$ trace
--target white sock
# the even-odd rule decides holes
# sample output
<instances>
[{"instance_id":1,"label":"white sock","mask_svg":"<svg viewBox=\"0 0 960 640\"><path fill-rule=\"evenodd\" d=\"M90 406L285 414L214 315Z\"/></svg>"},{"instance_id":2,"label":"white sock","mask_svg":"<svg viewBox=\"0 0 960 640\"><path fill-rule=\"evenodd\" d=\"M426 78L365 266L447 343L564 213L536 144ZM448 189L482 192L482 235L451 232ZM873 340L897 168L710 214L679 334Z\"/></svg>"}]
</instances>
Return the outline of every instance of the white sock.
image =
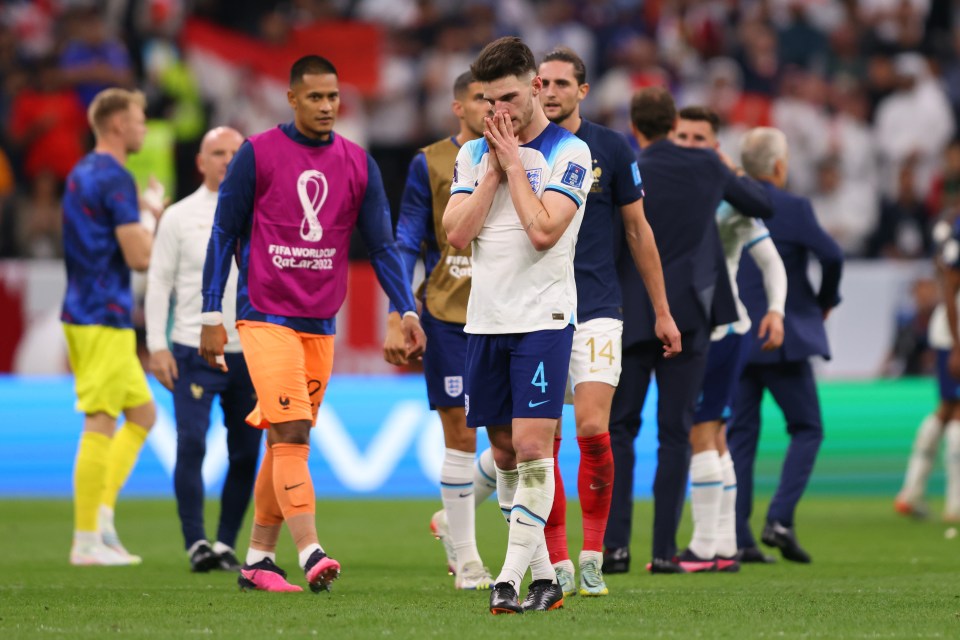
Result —
<instances>
[{"instance_id":1,"label":"white sock","mask_svg":"<svg viewBox=\"0 0 960 640\"><path fill-rule=\"evenodd\" d=\"M249 565L253 565L265 559L269 559L275 563L276 555L274 551L265 551L252 548L248 548L245 560L245 564Z\"/></svg>"},{"instance_id":2,"label":"white sock","mask_svg":"<svg viewBox=\"0 0 960 640\"><path fill-rule=\"evenodd\" d=\"M217 541L213 544L212 549L216 554L221 555L227 552L235 553L233 548L219 541Z\"/></svg>"},{"instance_id":3,"label":"white sock","mask_svg":"<svg viewBox=\"0 0 960 640\"><path fill-rule=\"evenodd\" d=\"M475 453L446 448L441 471L441 496L447 519L452 544L456 552L456 565L455 570L459 574L463 566L469 562L480 562L480 557L477 549L475 531L474 472Z\"/></svg>"},{"instance_id":4,"label":"white sock","mask_svg":"<svg viewBox=\"0 0 960 640\"><path fill-rule=\"evenodd\" d=\"M302 569L306 567L306 564L313 552L317 550L323 551L322 547L317 543L312 543L306 547L298 553L299 564Z\"/></svg>"},{"instance_id":5,"label":"white sock","mask_svg":"<svg viewBox=\"0 0 960 640\"><path fill-rule=\"evenodd\" d=\"M723 488L723 476L718 451L710 450L693 455L690 465L691 491L691 501L694 526L694 530L689 549L700 558L711 559L715 557L718 537L718 526Z\"/></svg>"},{"instance_id":6,"label":"white sock","mask_svg":"<svg viewBox=\"0 0 960 640\"><path fill-rule=\"evenodd\" d=\"M497 489L497 475L491 447L487 449L477 458L474 473L474 497L475 505L478 506L489 498Z\"/></svg>"},{"instance_id":7,"label":"white sock","mask_svg":"<svg viewBox=\"0 0 960 640\"><path fill-rule=\"evenodd\" d=\"M100 533L96 531L74 531L74 544L78 546L91 546L97 544L102 544Z\"/></svg>"},{"instance_id":8,"label":"white sock","mask_svg":"<svg viewBox=\"0 0 960 640\"><path fill-rule=\"evenodd\" d=\"M720 511L718 519L718 536L716 550L716 554L725 558L732 558L737 552L735 510L737 491L737 481L731 455L728 450L719 458L723 483L723 490L720 505Z\"/></svg>"},{"instance_id":9,"label":"white sock","mask_svg":"<svg viewBox=\"0 0 960 640\"><path fill-rule=\"evenodd\" d=\"M944 430L946 445L946 488L944 514L947 518L960 518L960 421L953 420L948 422Z\"/></svg>"},{"instance_id":10,"label":"white sock","mask_svg":"<svg viewBox=\"0 0 960 640\"><path fill-rule=\"evenodd\" d=\"M935 414L931 414L924 419L917 431L899 499L911 504L916 504L923 500L927 487L927 483L934 464L939 443L942 433L943 424Z\"/></svg>"},{"instance_id":11,"label":"white sock","mask_svg":"<svg viewBox=\"0 0 960 640\"><path fill-rule=\"evenodd\" d=\"M510 521L510 514L519 482L519 473L517 469L505 470L495 467L497 482L497 496L501 512L509 527Z\"/></svg>"},{"instance_id":12,"label":"white sock","mask_svg":"<svg viewBox=\"0 0 960 640\"><path fill-rule=\"evenodd\" d=\"M519 483L510 514L510 529L507 552L503 568L494 583L508 582L518 589L526 572L535 556L538 560L538 565L542 565L540 554L544 555L554 582L555 576L547 554L543 530L553 504L554 490L553 457L518 463ZM534 579L544 579L548 576L535 574ZM538 573L544 572L538 567Z\"/></svg>"},{"instance_id":13,"label":"white sock","mask_svg":"<svg viewBox=\"0 0 960 640\"><path fill-rule=\"evenodd\" d=\"M116 534L114 521L115 513L113 509L105 505L100 505L98 513L98 523L100 528L101 534L105 533L109 534L111 533Z\"/></svg>"}]
</instances>

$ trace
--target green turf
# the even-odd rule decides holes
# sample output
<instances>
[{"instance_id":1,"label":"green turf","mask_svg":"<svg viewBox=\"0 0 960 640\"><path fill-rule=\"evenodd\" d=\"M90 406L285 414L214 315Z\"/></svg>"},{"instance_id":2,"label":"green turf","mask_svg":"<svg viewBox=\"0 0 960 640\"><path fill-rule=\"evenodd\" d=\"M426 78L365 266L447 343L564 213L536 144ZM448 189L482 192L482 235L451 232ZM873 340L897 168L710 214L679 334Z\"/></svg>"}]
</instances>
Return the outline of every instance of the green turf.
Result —
<instances>
[{"instance_id":1,"label":"green turf","mask_svg":"<svg viewBox=\"0 0 960 640\"><path fill-rule=\"evenodd\" d=\"M536 634L559 639L623 637L724 638L960 638L960 538L946 539L940 522L919 523L894 516L888 498L810 498L801 505L799 535L816 562L806 567L781 561L771 566L748 565L740 574L650 576L641 570L649 544L649 503L639 504L634 549L637 565L630 575L608 576L611 596L598 599L570 598L562 612L494 617L487 613L487 593L455 592L445 572L441 545L428 536L427 523L435 501L379 501L321 502L319 521L322 541L343 564L343 574L330 595L239 593L232 574L191 575L182 552L174 506L170 500L122 500L117 520L127 546L144 557L143 566L127 568L73 568L67 562L72 508L67 501L0 501L0 539L6 540L0 577L0 638L206 637L241 638L314 637L341 638L532 638ZM488 502L478 513L479 542L487 563L496 571L502 559L507 534L496 507ZM301 585L293 550L285 533L278 559ZM576 502L570 505L572 539L579 535ZM688 540L689 513L678 541Z\"/></svg>"}]
</instances>

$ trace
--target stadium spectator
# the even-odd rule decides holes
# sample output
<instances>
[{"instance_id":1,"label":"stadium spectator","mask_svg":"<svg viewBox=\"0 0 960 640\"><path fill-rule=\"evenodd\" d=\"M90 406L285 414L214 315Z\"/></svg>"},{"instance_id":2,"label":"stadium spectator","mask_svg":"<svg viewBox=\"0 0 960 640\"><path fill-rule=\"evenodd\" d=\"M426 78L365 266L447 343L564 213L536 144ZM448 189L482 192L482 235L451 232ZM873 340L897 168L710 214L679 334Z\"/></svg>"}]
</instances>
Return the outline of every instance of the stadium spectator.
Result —
<instances>
[{"instance_id":1,"label":"stadium spectator","mask_svg":"<svg viewBox=\"0 0 960 640\"><path fill-rule=\"evenodd\" d=\"M157 412L135 349L130 272L147 270L153 242L153 234L141 224L136 184L122 165L129 154L138 151L146 133L143 94L108 88L93 99L88 116L96 138L95 149L81 160L68 177L64 200L64 250L68 284L61 315L78 397L77 408L86 415L74 469L74 539L69 561L75 565L139 565L141 558L128 553L119 540L114 524L114 512L119 492L133 468ZM116 430L119 413L125 414L125 425ZM161 210L152 211L158 218Z\"/></svg>"},{"instance_id":2,"label":"stadium spectator","mask_svg":"<svg viewBox=\"0 0 960 640\"><path fill-rule=\"evenodd\" d=\"M808 564L812 558L798 543L795 532L795 510L809 480L823 435L822 421L810 357L816 355L829 358L830 354L823 322L838 302L843 255L839 247L818 225L809 201L784 191L788 169L788 147L783 133L770 127L750 131L743 141L741 159L747 172L762 181L773 202L774 215L766 223L787 271L788 283L784 321L785 337L781 348L763 352L758 340L751 352L736 393L727 436L738 484L736 506L738 547L741 551L741 562L765 562L769 559L757 547L749 522L753 504L753 469L761 425L759 404L767 388L785 415L790 439L777 491L769 508L761 539L767 545L779 548L785 559ZM768 310L762 279L756 266L744 260L738 279L742 299L753 323L759 323ZM821 285L816 294L808 281L808 262L810 253L817 257L822 267Z\"/></svg>"},{"instance_id":3,"label":"stadium spectator","mask_svg":"<svg viewBox=\"0 0 960 640\"><path fill-rule=\"evenodd\" d=\"M150 369L159 382L173 393L177 435L177 450L174 471L174 489L184 542L192 572L206 572L212 569L241 570L235 553L236 539L252 494L262 432L247 426L245 419L257 401L235 328L236 266L231 266L224 308L231 338L225 348L226 373L208 366L198 354L200 327L202 271L217 202L218 190L229 163L244 139L236 130L216 127L205 135L195 164L205 180L196 192L166 209L158 230L149 270L145 307ZM219 523L214 544L209 543L204 526L204 490L202 474L212 403L218 394L224 415L229 467L223 487ZM174 323L168 338L171 317Z\"/></svg>"},{"instance_id":4,"label":"stadium spectator","mask_svg":"<svg viewBox=\"0 0 960 640\"><path fill-rule=\"evenodd\" d=\"M108 87L131 87L135 80L129 55L124 45L109 34L108 24L98 8L79 9L69 20L71 36L65 45L59 59L64 82L75 90L84 107L88 106L96 94Z\"/></svg>"},{"instance_id":5,"label":"stadium spectator","mask_svg":"<svg viewBox=\"0 0 960 640\"><path fill-rule=\"evenodd\" d=\"M60 74L53 59L46 58L36 63L30 75L30 84L19 91L13 101L9 126L10 141L22 150L24 174L28 180L33 180L42 172L50 172L60 183L84 154L84 138L88 131L84 109L72 90L64 88Z\"/></svg>"},{"instance_id":6,"label":"stadium spectator","mask_svg":"<svg viewBox=\"0 0 960 640\"><path fill-rule=\"evenodd\" d=\"M240 588L270 591L302 591L286 581L286 573L275 564L275 550L283 523L294 538L300 566L312 591L327 590L340 573L340 563L326 555L317 538L315 495L308 465L310 434L332 373L335 316L346 295L347 255L352 228L358 228L367 244L379 282L401 314L408 358L422 354L425 341L400 258L396 250L379 170L365 150L333 132L340 103L337 69L325 58L310 54L297 60L291 68L288 98L295 120L253 136L240 147L222 184L204 269L200 353L211 367L227 368L223 358L227 335L223 325L222 302L234 254L240 256L237 302L238 333L259 402L246 420L252 426L268 430L267 447L255 485L255 515L248 552L238 580ZM304 251L314 254L309 258L294 257ZM329 184L347 186L335 191Z\"/></svg>"}]
</instances>

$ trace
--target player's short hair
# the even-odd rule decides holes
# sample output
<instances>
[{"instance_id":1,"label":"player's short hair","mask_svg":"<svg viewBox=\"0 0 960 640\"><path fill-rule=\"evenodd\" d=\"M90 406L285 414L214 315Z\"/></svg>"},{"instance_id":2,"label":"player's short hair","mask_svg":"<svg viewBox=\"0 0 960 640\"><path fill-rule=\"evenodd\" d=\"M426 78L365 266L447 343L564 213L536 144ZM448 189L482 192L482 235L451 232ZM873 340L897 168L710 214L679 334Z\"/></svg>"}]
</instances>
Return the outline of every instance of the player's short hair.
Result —
<instances>
[{"instance_id":1,"label":"player's short hair","mask_svg":"<svg viewBox=\"0 0 960 640\"><path fill-rule=\"evenodd\" d=\"M529 73L536 74L537 69L534 55L530 49L520 38L513 36L506 36L493 41L484 47L470 68L476 80L480 82L491 82L509 76L521 77Z\"/></svg>"},{"instance_id":2,"label":"player's short hair","mask_svg":"<svg viewBox=\"0 0 960 640\"><path fill-rule=\"evenodd\" d=\"M579 85L586 84L586 69L583 61L570 47L558 46L544 56L540 64L553 61L558 61L570 63L573 67L575 77Z\"/></svg>"},{"instance_id":3,"label":"player's short hair","mask_svg":"<svg viewBox=\"0 0 960 640\"><path fill-rule=\"evenodd\" d=\"M144 94L139 91L132 91L115 87L102 90L94 98L88 108L88 121L92 129L98 133L102 132L108 120L115 114L128 110L131 105L136 105L144 109L146 108L146 100Z\"/></svg>"},{"instance_id":4,"label":"player's short hair","mask_svg":"<svg viewBox=\"0 0 960 640\"><path fill-rule=\"evenodd\" d=\"M703 122L708 122L714 135L718 132L720 121L718 114L710 108L701 106L687 106L679 111L679 118L685 120Z\"/></svg>"},{"instance_id":5,"label":"player's short hair","mask_svg":"<svg viewBox=\"0 0 960 640\"><path fill-rule=\"evenodd\" d=\"M746 132L741 141L741 161L744 169L750 176L755 177L769 176L773 174L775 161L786 159L788 150L786 136L778 129L770 127L757 127Z\"/></svg>"},{"instance_id":6,"label":"player's short hair","mask_svg":"<svg viewBox=\"0 0 960 640\"><path fill-rule=\"evenodd\" d=\"M310 54L302 57L295 61L290 70L290 87L302 81L304 75L322 75L327 74L338 75L335 66L327 59L321 56Z\"/></svg>"},{"instance_id":7,"label":"player's short hair","mask_svg":"<svg viewBox=\"0 0 960 640\"><path fill-rule=\"evenodd\" d=\"M659 87L649 87L638 91L632 96L630 113L632 123L638 131L650 140L666 136L674 127L677 115L676 107L672 96L666 89Z\"/></svg>"},{"instance_id":8,"label":"player's short hair","mask_svg":"<svg viewBox=\"0 0 960 640\"><path fill-rule=\"evenodd\" d=\"M468 70L460 74L456 79L453 86L453 94L455 98L459 100L467 91L470 84L476 82L472 71Z\"/></svg>"}]
</instances>

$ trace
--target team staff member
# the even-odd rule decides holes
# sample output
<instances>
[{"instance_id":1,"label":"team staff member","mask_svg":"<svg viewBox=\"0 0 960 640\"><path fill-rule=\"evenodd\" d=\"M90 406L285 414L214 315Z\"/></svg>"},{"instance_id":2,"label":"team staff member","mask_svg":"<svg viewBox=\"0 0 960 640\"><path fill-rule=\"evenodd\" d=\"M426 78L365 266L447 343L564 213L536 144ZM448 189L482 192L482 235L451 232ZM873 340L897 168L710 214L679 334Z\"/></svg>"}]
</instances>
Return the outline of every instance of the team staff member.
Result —
<instances>
[{"instance_id":1,"label":"team staff member","mask_svg":"<svg viewBox=\"0 0 960 640\"><path fill-rule=\"evenodd\" d=\"M239 572L240 567L234 551L237 535L252 494L262 432L248 427L244 419L257 402L235 328L236 268L232 266L226 290L224 313L229 340L225 348L226 372L208 366L197 353L200 335L201 284L207 244L213 224L219 186L236 151L244 141L242 135L234 129L220 126L204 135L196 161L204 183L191 195L168 208L158 229L149 271L145 304L147 337L151 370L160 382L173 393L177 432L177 453L174 471L174 488L185 547L193 572L205 572L215 568ZM214 544L209 544L204 527L204 489L202 473L212 402L219 394L227 433L229 467L222 490L220 519ZM170 345L166 334L171 313L173 320Z\"/></svg>"},{"instance_id":2,"label":"team staff member","mask_svg":"<svg viewBox=\"0 0 960 640\"><path fill-rule=\"evenodd\" d=\"M741 151L743 165L747 172L761 182L771 198L776 214L767 225L786 269L788 284L785 311L785 338L780 349L765 351L756 343L740 381L733 408L733 418L728 430L728 444L738 480L736 507L738 547L742 550L741 561L766 561L758 549L749 525L753 496L753 469L760 430L760 405L765 389L769 389L785 417L790 440L777 490L769 506L761 539L767 545L779 548L784 559L804 563L811 562L811 557L798 543L794 527L795 510L809 480L823 436L822 420L810 356L831 357L823 320L840 301L839 290L844 255L838 245L818 224L809 200L784 192L788 169L788 150L785 135L777 129L757 128L745 134ZM744 264L739 275L740 292L752 322L759 322L766 311L767 306L760 274L752 264ZM822 276L819 291L815 293L808 279L808 263L811 252L821 262Z\"/></svg>"},{"instance_id":3,"label":"team staff member","mask_svg":"<svg viewBox=\"0 0 960 640\"><path fill-rule=\"evenodd\" d=\"M315 518L315 495L308 465L309 435L332 372L335 317L346 295L349 239L355 226L360 229L381 285L401 313L408 357L421 353L425 340L417 317L413 296L393 240L390 215L378 167L363 149L333 132L339 105L339 89L336 69L327 59L312 54L296 61L291 69L288 101L294 113L294 121L251 137L239 150L222 185L203 275L203 309L200 353L212 367L222 360L227 337L222 321L222 300L234 254L239 262L237 301L238 333L259 402L247 421L268 431L266 451L255 486L255 516L250 545L239 579L240 587L274 591L299 591L300 587L289 584L273 560L281 524L286 523L296 545L307 582L313 591L327 589L340 572L340 563L326 555L318 541Z\"/></svg>"},{"instance_id":4,"label":"team staff member","mask_svg":"<svg viewBox=\"0 0 960 640\"><path fill-rule=\"evenodd\" d=\"M749 216L770 216L769 198L751 178L741 178L722 163L715 151L681 148L668 139L678 120L672 96L660 87L636 92L630 105L635 137L640 145L639 168L645 184L645 210L659 250L671 313L682 335L683 352L669 360L655 331L656 321L653 306L633 262L622 249L618 266L624 301L624 342L622 379L613 400L610 431L615 467L614 489L605 542L605 573L629 570L629 544L633 509L634 441L640 429L640 416L651 374L656 371L658 390L658 449L654 493L653 559L648 568L655 573L684 571L674 560L676 545L675 538L685 496L690 455L689 437L696 400L700 390L712 326L736 319L736 311L714 218L719 203L724 199Z\"/></svg>"}]
</instances>

